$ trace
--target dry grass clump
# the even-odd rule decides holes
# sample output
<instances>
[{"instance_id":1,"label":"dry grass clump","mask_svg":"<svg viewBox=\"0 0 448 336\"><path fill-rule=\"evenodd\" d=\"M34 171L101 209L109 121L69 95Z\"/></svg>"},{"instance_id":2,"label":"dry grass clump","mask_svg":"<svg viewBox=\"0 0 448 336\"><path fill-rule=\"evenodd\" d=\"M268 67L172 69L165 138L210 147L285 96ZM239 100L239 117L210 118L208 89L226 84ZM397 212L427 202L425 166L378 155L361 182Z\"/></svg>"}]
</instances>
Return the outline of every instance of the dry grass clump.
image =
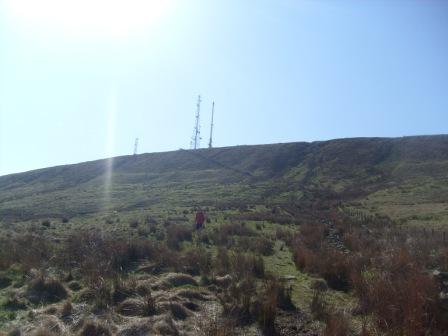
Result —
<instances>
[{"instance_id":1,"label":"dry grass clump","mask_svg":"<svg viewBox=\"0 0 448 336\"><path fill-rule=\"evenodd\" d=\"M168 315L164 315L161 319L157 320L154 324L153 329L154 330L156 335L164 335L171 336L169 335L175 336L179 335L179 332L174 322L172 317Z\"/></svg>"},{"instance_id":2,"label":"dry grass clump","mask_svg":"<svg viewBox=\"0 0 448 336\"><path fill-rule=\"evenodd\" d=\"M214 313L209 313L202 315L198 317L195 324L197 328L197 334L200 336L234 336L238 335L236 328L236 321L227 317L221 317Z\"/></svg>"},{"instance_id":3,"label":"dry grass clump","mask_svg":"<svg viewBox=\"0 0 448 336\"><path fill-rule=\"evenodd\" d=\"M169 304L169 308L174 319L179 320L184 320L189 316L189 312L188 311L181 303L177 302L170 302Z\"/></svg>"},{"instance_id":4,"label":"dry grass clump","mask_svg":"<svg viewBox=\"0 0 448 336\"><path fill-rule=\"evenodd\" d=\"M231 265L230 264L230 257L227 249L222 247L218 247L216 258L215 258L213 263L214 267L214 272L219 275L224 275L229 273Z\"/></svg>"},{"instance_id":5,"label":"dry grass clump","mask_svg":"<svg viewBox=\"0 0 448 336\"><path fill-rule=\"evenodd\" d=\"M318 274L324 278L329 287L339 290L353 289L360 302L354 313L370 317L378 331L386 335L406 335L415 336L429 334L437 335L448 329L448 324L439 294L442 288L426 270L434 267L443 268L442 258L433 257L436 247L429 248L427 242L414 234L395 229L392 222L375 217L369 221L369 228L365 224L365 218L360 222L338 218L335 213L332 227L350 248L351 254L342 253L328 245L324 225L314 226L318 229L314 233L311 225L304 225L301 229L301 233L292 243L296 266L308 272ZM325 301L325 296L322 290L316 290L311 305L314 318L326 321L325 335L345 335L348 331L347 324L341 316L335 316L330 313Z\"/></svg>"},{"instance_id":6,"label":"dry grass clump","mask_svg":"<svg viewBox=\"0 0 448 336\"><path fill-rule=\"evenodd\" d=\"M274 243L272 240L265 237L239 237L237 247L238 248L244 251L250 251L256 254L266 256L271 256L274 252Z\"/></svg>"},{"instance_id":7,"label":"dry grass clump","mask_svg":"<svg viewBox=\"0 0 448 336\"><path fill-rule=\"evenodd\" d=\"M108 327L101 323L93 321L89 321L84 323L83 327L79 335L82 336L112 336L112 333Z\"/></svg>"},{"instance_id":8,"label":"dry grass clump","mask_svg":"<svg viewBox=\"0 0 448 336\"><path fill-rule=\"evenodd\" d=\"M101 278L115 278L121 273L130 269L135 263L145 259L156 259L161 253L161 247L158 243L145 239L140 239L128 240L120 238L116 238L109 235L103 235L97 232L92 233L82 232L68 237L62 248L57 255L56 262L59 267L63 269L70 265L70 269L76 267L81 271L83 277L90 282L95 282Z\"/></svg>"},{"instance_id":9,"label":"dry grass clump","mask_svg":"<svg viewBox=\"0 0 448 336\"><path fill-rule=\"evenodd\" d=\"M82 292L79 296L80 300L85 301L92 303L92 308L94 312L98 312L109 309L113 303L113 286L111 282L100 278L96 283L92 283L90 287Z\"/></svg>"},{"instance_id":10,"label":"dry grass clump","mask_svg":"<svg viewBox=\"0 0 448 336\"><path fill-rule=\"evenodd\" d=\"M220 297L222 303L224 308L224 315L235 323L243 325L249 324L256 321L265 335L276 335L276 330L275 323L277 315L278 309L295 309L292 303L291 296L291 290L282 283L275 279L268 280L263 283L262 287L257 289L254 280L250 275L246 274L245 277L237 281L233 281L223 296Z\"/></svg>"},{"instance_id":11,"label":"dry grass clump","mask_svg":"<svg viewBox=\"0 0 448 336\"><path fill-rule=\"evenodd\" d=\"M310 310L312 314L314 319L322 321L326 319L328 317L329 313L329 309L328 304L326 299L326 295L323 291L317 290L316 289L313 293L313 297L311 302L310 305Z\"/></svg>"},{"instance_id":12,"label":"dry grass clump","mask_svg":"<svg viewBox=\"0 0 448 336\"><path fill-rule=\"evenodd\" d=\"M229 246L233 244L233 236L243 237L246 236L252 237L258 234L253 230L242 223L236 222L232 222L223 224L218 228L214 229L214 232L212 236L212 239L215 245L222 246Z\"/></svg>"},{"instance_id":13,"label":"dry grass clump","mask_svg":"<svg viewBox=\"0 0 448 336\"><path fill-rule=\"evenodd\" d=\"M120 314L128 316L145 316L145 303L143 300L132 298L125 300L118 305L117 310Z\"/></svg>"},{"instance_id":14,"label":"dry grass clump","mask_svg":"<svg viewBox=\"0 0 448 336\"><path fill-rule=\"evenodd\" d=\"M0 270L4 270L15 264L20 264L21 270L28 271L32 269L40 269L52 255L52 247L49 241L42 237L34 234L22 234L7 238L5 237L0 237L0 246L2 247L0 250Z\"/></svg>"},{"instance_id":15,"label":"dry grass clump","mask_svg":"<svg viewBox=\"0 0 448 336\"><path fill-rule=\"evenodd\" d=\"M54 333L44 328L39 328L34 332L31 334L34 336L57 336Z\"/></svg>"},{"instance_id":16,"label":"dry grass clump","mask_svg":"<svg viewBox=\"0 0 448 336\"><path fill-rule=\"evenodd\" d=\"M3 307L6 309L11 310L19 310L26 309L27 307L27 301L16 292L10 292L6 297L6 299L3 303Z\"/></svg>"},{"instance_id":17,"label":"dry grass clump","mask_svg":"<svg viewBox=\"0 0 448 336\"><path fill-rule=\"evenodd\" d=\"M146 297L133 298L129 298L120 303L117 308L117 312L123 315L128 316L151 316L157 314L156 304L154 299L150 293Z\"/></svg>"},{"instance_id":18,"label":"dry grass clump","mask_svg":"<svg viewBox=\"0 0 448 336\"><path fill-rule=\"evenodd\" d=\"M192 275L198 275L202 274L206 275L210 273L212 265L212 257L210 252L207 252L204 248L198 247L200 248L190 248L184 251L183 252L180 257L181 261L179 264L183 266L181 271L188 273Z\"/></svg>"},{"instance_id":19,"label":"dry grass clump","mask_svg":"<svg viewBox=\"0 0 448 336\"><path fill-rule=\"evenodd\" d=\"M282 240L287 246L291 245L293 238L293 234L291 231L291 230L280 227L276 229L275 235L277 240Z\"/></svg>"},{"instance_id":20,"label":"dry grass clump","mask_svg":"<svg viewBox=\"0 0 448 336\"><path fill-rule=\"evenodd\" d=\"M407 250L400 249L396 251L390 251L391 255L368 270L361 273L358 277L354 277L354 287L360 301L361 310L374 315L377 326L388 334L420 335L434 328L445 327L445 322L439 320L438 294L439 290L433 278L422 272L421 268L414 262L412 257Z\"/></svg>"},{"instance_id":21,"label":"dry grass clump","mask_svg":"<svg viewBox=\"0 0 448 336\"><path fill-rule=\"evenodd\" d=\"M127 298L136 294L137 287L137 283L136 278L132 277L125 279L121 277L116 277L118 278L113 279L113 286L111 296L112 294L112 301L115 303L119 303L126 299Z\"/></svg>"},{"instance_id":22,"label":"dry grass clump","mask_svg":"<svg viewBox=\"0 0 448 336\"><path fill-rule=\"evenodd\" d=\"M253 276L247 274L245 277L238 280L234 278L231 284L220 298L223 308L225 316L235 320L241 324L245 324L253 322L254 318L251 311L253 301L256 296L256 287Z\"/></svg>"},{"instance_id":23,"label":"dry grass clump","mask_svg":"<svg viewBox=\"0 0 448 336\"><path fill-rule=\"evenodd\" d=\"M26 292L26 296L30 302L37 304L38 303L48 303L57 302L68 297L67 291L60 281L53 279L46 279L41 276L30 282L27 288Z\"/></svg>"},{"instance_id":24,"label":"dry grass clump","mask_svg":"<svg viewBox=\"0 0 448 336\"><path fill-rule=\"evenodd\" d=\"M169 273L165 275L164 275L161 281L161 284L167 287L178 287L188 285L194 286L198 286L198 284L196 280L191 276L187 274L177 273Z\"/></svg>"},{"instance_id":25,"label":"dry grass clump","mask_svg":"<svg viewBox=\"0 0 448 336\"><path fill-rule=\"evenodd\" d=\"M320 223L315 223L313 224L309 223L305 223L300 226L300 238L304 245L311 249L317 249L321 247L322 242L325 237L326 229L324 225Z\"/></svg>"},{"instance_id":26,"label":"dry grass clump","mask_svg":"<svg viewBox=\"0 0 448 336\"><path fill-rule=\"evenodd\" d=\"M265 270L263 258L260 256L251 255L247 255L240 253L232 253L229 258L229 266L228 272L230 271L237 279L242 278L253 275L259 278L263 278L265 274Z\"/></svg>"},{"instance_id":27,"label":"dry grass clump","mask_svg":"<svg viewBox=\"0 0 448 336\"><path fill-rule=\"evenodd\" d=\"M73 306L70 300L67 300L62 307L60 311L60 314L63 319L65 319L71 316L73 312Z\"/></svg>"},{"instance_id":28,"label":"dry grass clump","mask_svg":"<svg viewBox=\"0 0 448 336\"><path fill-rule=\"evenodd\" d=\"M317 250L313 250L300 244L294 251L294 260L298 268L307 272L321 275L327 282L328 286L336 290L346 291L350 289L351 285L350 281L351 269L352 266L350 257L334 249L327 246Z\"/></svg>"},{"instance_id":29,"label":"dry grass clump","mask_svg":"<svg viewBox=\"0 0 448 336\"><path fill-rule=\"evenodd\" d=\"M277 315L278 293L278 283L274 281L265 284L264 290L259 294L257 299L254 305L252 310L262 331L264 335L276 335L275 320Z\"/></svg>"},{"instance_id":30,"label":"dry grass clump","mask_svg":"<svg viewBox=\"0 0 448 336\"><path fill-rule=\"evenodd\" d=\"M117 333L117 336L136 336L151 335L151 331L152 331L151 325L147 322L142 322L144 323L136 323L129 326L125 326L122 330Z\"/></svg>"},{"instance_id":31,"label":"dry grass clump","mask_svg":"<svg viewBox=\"0 0 448 336\"><path fill-rule=\"evenodd\" d=\"M182 242L187 241L192 241L192 228L189 226L181 224L173 224L168 226L166 233L166 242L168 247L175 250L179 250Z\"/></svg>"},{"instance_id":32,"label":"dry grass clump","mask_svg":"<svg viewBox=\"0 0 448 336\"><path fill-rule=\"evenodd\" d=\"M348 318L345 314L341 313L335 313L329 315L326 320L326 325L323 331L323 336L345 336L350 335L350 323Z\"/></svg>"}]
</instances>

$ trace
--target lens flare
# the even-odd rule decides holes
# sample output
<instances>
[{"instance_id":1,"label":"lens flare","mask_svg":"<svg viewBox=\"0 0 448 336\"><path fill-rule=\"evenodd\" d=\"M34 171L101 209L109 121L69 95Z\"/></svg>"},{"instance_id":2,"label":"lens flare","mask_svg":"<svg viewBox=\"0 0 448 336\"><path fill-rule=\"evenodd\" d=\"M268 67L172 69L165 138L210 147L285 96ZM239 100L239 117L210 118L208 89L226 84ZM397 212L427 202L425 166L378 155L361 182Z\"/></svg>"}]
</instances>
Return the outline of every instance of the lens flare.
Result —
<instances>
[{"instance_id":1,"label":"lens flare","mask_svg":"<svg viewBox=\"0 0 448 336\"><path fill-rule=\"evenodd\" d=\"M103 208L106 212L111 206L111 196L113 180L113 170L115 150L115 135L117 112L117 98L116 85L112 84L110 91L109 100L107 116L107 132L106 153L108 158L106 160L104 180L104 187Z\"/></svg>"},{"instance_id":2,"label":"lens flare","mask_svg":"<svg viewBox=\"0 0 448 336\"><path fill-rule=\"evenodd\" d=\"M172 5L173 0L38 0L4 0L6 6L2 9L7 11L19 23L35 30L43 30L86 38L97 37L126 37L140 31L145 30L160 20L165 15Z\"/></svg>"}]
</instances>

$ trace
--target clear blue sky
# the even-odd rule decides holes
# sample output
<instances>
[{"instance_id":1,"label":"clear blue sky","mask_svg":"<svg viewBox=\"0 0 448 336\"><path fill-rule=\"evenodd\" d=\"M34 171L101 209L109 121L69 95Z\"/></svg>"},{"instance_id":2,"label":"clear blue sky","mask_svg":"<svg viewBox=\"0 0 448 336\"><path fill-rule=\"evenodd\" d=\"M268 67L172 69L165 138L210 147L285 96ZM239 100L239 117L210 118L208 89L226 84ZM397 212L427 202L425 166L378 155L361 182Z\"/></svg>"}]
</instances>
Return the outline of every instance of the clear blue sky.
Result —
<instances>
[{"instance_id":1,"label":"clear blue sky","mask_svg":"<svg viewBox=\"0 0 448 336\"><path fill-rule=\"evenodd\" d=\"M212 100L216 101L215 146L321 140L344 137L369 136L393 136L448 133L448 1L422 0L395 1L279 0L164 0L97 0L0 0L0 175L32 169L132 153L135 138L140 137L139 153L188 148L193 129L196 99L199 93L203 96L202 145L207 145Z\"/></svg>"}]
</instances>

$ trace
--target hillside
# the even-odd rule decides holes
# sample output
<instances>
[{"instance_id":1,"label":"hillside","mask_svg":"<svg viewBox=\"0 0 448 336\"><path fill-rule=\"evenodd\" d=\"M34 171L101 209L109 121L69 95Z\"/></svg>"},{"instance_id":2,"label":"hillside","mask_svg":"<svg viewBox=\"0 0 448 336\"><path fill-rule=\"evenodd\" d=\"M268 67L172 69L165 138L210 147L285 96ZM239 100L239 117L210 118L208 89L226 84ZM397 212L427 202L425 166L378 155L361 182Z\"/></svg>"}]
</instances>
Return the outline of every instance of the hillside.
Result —
<instances>
[{"instance_id":1,"label":"hillside","mask_svg":"<svg viewBox=\"0 0 448 336\"><path fill-rule=\"evenodd\" d=\"M124 211L155 207L168 207L202 205L269 204L310 202L323 196L331 199L349 201L366 211L382 212L409 222L424 222L439 224L447 217L448 183L448 135L395 138L356 138L307 143L293 143L217 148L192 151L188 150L117 157L110 160L102 160L43 169L0 177L0 218L9 221L44 218L73 217L109 210ZM112 168L110 193L106 193L107 167L111 163Z\"/></svg>"},{"instance_id":2,"label":"hillside","mask_svg":"<svg viewBox=\"0 0 448 336\"><path fill-rule=\"evenodd\" d=\"M121 336L142 335L230 336L241 335L291 336L344 335L362 336L379 329L381 335L439 334L448 329L448 252L447 248L448 198L448 135L398 138L357 138L308 143L295 143L233 147L136 155L50 168L0 177L0 335L117 335ZM195 225L197 205L204 209L202 230Z\"/></svg>"}]
</instances>

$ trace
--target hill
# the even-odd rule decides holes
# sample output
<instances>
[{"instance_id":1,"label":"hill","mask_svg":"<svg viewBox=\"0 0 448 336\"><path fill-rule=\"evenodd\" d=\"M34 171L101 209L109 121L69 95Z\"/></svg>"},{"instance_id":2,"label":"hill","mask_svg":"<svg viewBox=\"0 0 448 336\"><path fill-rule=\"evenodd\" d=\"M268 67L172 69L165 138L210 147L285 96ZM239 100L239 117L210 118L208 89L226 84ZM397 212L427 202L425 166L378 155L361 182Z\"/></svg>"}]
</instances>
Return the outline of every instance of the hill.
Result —
<instances>
[{"instance_id":1,"label":"hill","mask_svg":"<svg viewBox=\"0 0 448 336\"><path fill-rule=\"evenodd\" d=\"M178 151L128 156L44 169L0 177L0 335L77 335L202 335L206 336L261 335L271 336L364 335L379 331L383 335L412 334L441 334L448 329L448 254L447 250L448 196L448 135L395 138L356 138L307 143L293 143ZM195 229L196 205L205 211L206 222L201 230Z\"/></svg>"},{"instance_id":2,"label":"hill","mask_svg":"<svg viewBox=\"0 0 448 336\"><path fill-rule=\"evenodd\" d=\"M117 157L109 159L43 169L0 177L0 218L8 221L79 216L112 210L121 212L153 207L168 207L202 205L217 205L298 204L315 201L323 196L329 199L347 201L363 211L381 212L410 223L426 223L439 225L447 218L448 182L448 135L393 138L355 138L307 143L303 142L293 143L201 149L195 151L187 150Z\"/></svg>"}]
</instances>

